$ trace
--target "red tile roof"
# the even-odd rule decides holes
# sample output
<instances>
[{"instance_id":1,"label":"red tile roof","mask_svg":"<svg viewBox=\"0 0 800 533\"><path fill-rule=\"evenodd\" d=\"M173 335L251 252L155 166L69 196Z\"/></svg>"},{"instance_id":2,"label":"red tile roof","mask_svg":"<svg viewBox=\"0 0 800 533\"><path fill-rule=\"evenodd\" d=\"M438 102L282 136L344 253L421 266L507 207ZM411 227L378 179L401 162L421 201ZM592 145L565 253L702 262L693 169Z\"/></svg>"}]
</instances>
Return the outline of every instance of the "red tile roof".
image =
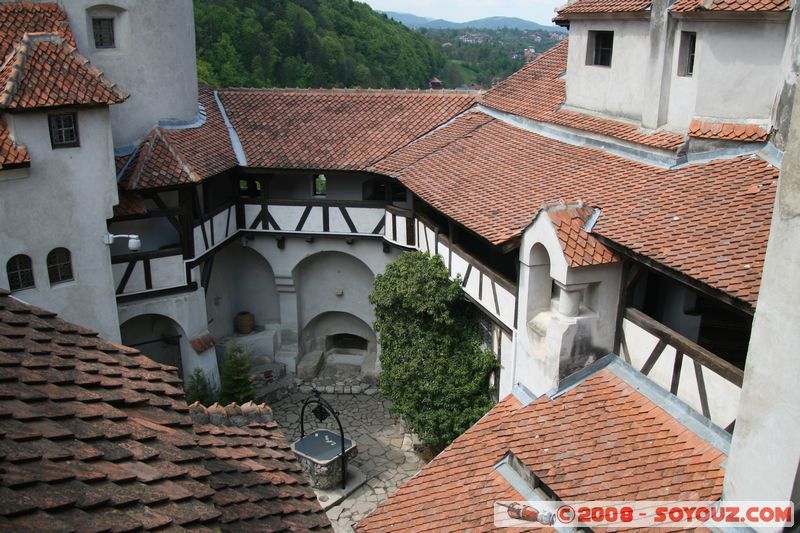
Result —
<instances>
[{"instance_id":1,"label":"red tile roof","mask_svg":"<svg viewBox=\"0 0 800 533\"><path fill-rule=\"evenodd\" d=\"M564 40L518 71L482 96L481 104L487 107L530 119L617 138L621 140L663 150L676 150L684 141L684 136L671 132L642 133L636 124L603 118L577 112L562 109L566 96L566 85L563 76L567 68L568 40Z\"/></svg>"},{"instance_id":2,"label":"red tile roof","mask_svg":"<svg viewBox=\"0 0 800 533\"><path fill-rule=\"evenodd\" d=\"M124 167L124 175L120 176L119 181L122 187L129 190L137 190L158 188L198 182L236 167L238 162L232 147L228 131L218 107L211 88L207 86L201 86L199 92L199 101L205 110L206 116L205 122L200 126L175 129L155 127L134 154L132 161L126 166L128 156L117 157L118 173Z\"/></svg>"},{"instance_id":3,"label":"red tile roof","mask_svg":"<svg viewBox=\"0 0 800 533\"><path fill-rule=\"evenodd\" d=\"M31 160L30 156L26 148L16 145L11 138L10 133L4 122L0 118L0 170L4 170L29 165Z\"/></svg>"},{"instance_id":4,"label":"red tile roof","mask_svg":"<svg viewBox=\"0 0 800 533\"><path fill-rule=\"evenodd\" d=\"M577 267L612 263L622 260L621 256L598 241L596 237L586 232L584 228L594 213L594 208L582 206L564 206L544 209L556 230L567 264L571 267Z\"/></svg>"},{"instance_id":5,"label":"red tile roof","mask_svg":"<svg viewBox=\"0 0 800 533\"><path fill-rule=\"evenodd\" d=\"M118 190L119 203L114 208L114 216L118 217L134 215L143 215L147 213L147 209L144 201L142 197L135 193L122 190Z\"/></svg>"},{"instance_id":6,"label":"red tile roof","mask_svg":"<svg viewBox=\"0 0 800 533\"><path fill-rule=\"evenodd\" d=\"M25 33L48 33L58 35L64 38L66 42L74 47L75 43L66 13L55 3L9 2L2 2L0 6L0 59L5 59L12 50L22 39Z\"/></svg>"},{"instance_id":7,"label":"red tile roof","mask_svg":"<svg viewBox=\"0 0 800 533\"><path fill-rule=\"evenodd\" d=\"M176 369L156 363L135 350L105 341L89 330L62 321L52 313L19 302L0 289L0 497L0 529L10 531L128 531L159 528L229 531L324 529L331 527L287 442L263 409L246 418L244 427L220 427L203 420L193 424ZM243 414L247 406L228 408Z\"/></svg>"},{"instance_id":8,"label":"red tile roof","mask_svg":"<svg viewBox=\"0 0 800 533\"><path fill-rule=\"evenodd\" d=\"M271 168L361 170L472 106L476 100L472 94L435 91L300 90L226 90L219 93L226 111L242 142L249 166Z\"/></svg>"},{"instance_id":9,"label":"red tile roof","mask_svg":"<svg viewBox=\"0 0 800 533\"><path fill-rule=\"evenodd\" d=\"M609 13L632 12L638 12L650 10L651 0L573 0L563 7L558 9L558 15L592 13Z\"/></svg>"},{"instance_id":10,"label":"red tile roof","mask_svg":"<svg viewBox=\"0 0 800 533\"><path fill-rule=\"evenodd\" d=\"M509 450L563 501L618 501L684 499L698 501L719 499L722 491L724 454L688 429L608 368L604 368L564 394L553 399L543 396L524 407L514 396L508 396L417 474L395 492L355 528L359 532L384 531L493 531L493 505L496 500L524 500L494 467Z\"/></svg>"},{"instance_id":11,"label":"red tile roof","mask_svg":"<svg viewBox=\"0 0 800 533\"><path fill-rule=\"evenodd\" d=\"M129 96L103 76L102 72L92 65L71 43L57 35L45 33L32 34L26 33L8 56L0 74L0 109L15 110L81 105L111 105L125 101Z\"/></svg>"},{"instance_id":12,"label":"red tile roof","mask_svg":"<svg viewBox=\"0 0 800 533\"><path fill-rule=\"evenodd\" d=\"M754 306L757 299L779 171L759 158L741 157L669 169L657 168L591 148L575 146L520 129L476 111L472 111L378 163L372 170L396 177L424 201L497 246L518 237L543 204L561 199L602 208L602 214L592 233L608 238L620 245Z\"/></svg>"},{"instance_id":13,"label":"red tile roof","mask_svg":"<svg viewBox=\"0 0 800 533\"><path fill-rule=\"evenodd\" d=\"M791 2L788 0L678 0L672 5L671 10L675 12L710 11L776 12L791 10Z\"/></svg>"},{"instance_id":14,"label":"red tile roof","mask_svg":"<svg viewBox=\"0 0 800 533\"><path fill-rule=\"evenodd\" d=\"M711 122L694 119L690 124L688 134L691 137L710 139L735 141L744 142L766 142L770 134L765 127L754 124L743 124Z\"/></svg>"}]
</instances>

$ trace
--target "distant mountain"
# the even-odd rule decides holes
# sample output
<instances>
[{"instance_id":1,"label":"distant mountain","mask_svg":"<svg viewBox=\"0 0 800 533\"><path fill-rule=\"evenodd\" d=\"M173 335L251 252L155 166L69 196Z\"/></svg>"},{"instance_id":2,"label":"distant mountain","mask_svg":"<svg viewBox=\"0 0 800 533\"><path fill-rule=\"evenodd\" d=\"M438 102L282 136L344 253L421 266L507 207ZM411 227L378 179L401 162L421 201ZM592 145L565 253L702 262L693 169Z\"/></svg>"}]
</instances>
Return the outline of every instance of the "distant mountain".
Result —
<instances>
[{"instance_id":1,"label":"distant mountain","mask_svg":"<svg viewBox=\"0 0 800 533\"><path fill-rule=\"evenodd\" d=\"M433 19L417 16L412 14L392 12L382 12L389 17L407 26L415 29L419 28L438 29L464 29L468 28L477 29L501 29L506 28L526 30L565 31L561 28L556 26L547 26L515 17L491 17L459 23L449 21L441 19Z\"/></svg>"}]
</instances>

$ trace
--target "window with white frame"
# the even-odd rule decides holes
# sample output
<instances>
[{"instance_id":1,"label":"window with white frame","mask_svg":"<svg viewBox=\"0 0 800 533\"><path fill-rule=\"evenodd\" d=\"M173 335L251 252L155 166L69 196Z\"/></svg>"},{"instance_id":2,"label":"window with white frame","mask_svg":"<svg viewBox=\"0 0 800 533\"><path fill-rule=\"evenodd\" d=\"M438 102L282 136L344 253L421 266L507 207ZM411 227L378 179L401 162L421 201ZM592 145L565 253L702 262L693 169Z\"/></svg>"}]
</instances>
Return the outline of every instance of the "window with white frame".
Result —
<instances>
[{"instance_id":1,"label":"window with white frame","mask_svg":"<svg viewBox=\"0 0 800 533\"><path fill-rule=\"evenodd\" d=\"M678 76L689 77L693 76L695 64L696 41L697 37L696 32L692 32L682 31L680 39Z\"/></svg>"},{"instance_id":2,"label":"window with white frame","mask_svg":"<svg viewBox=\"0 0 800 533\"><path fill-rule=\"evenodd\" d=\"M48 274L51 285L73 280L74 279L71 261L71 254L68 249L59 247L52 250L47 257L47 262Z\"/></svg>"},{"instance_id":3,"label":"window with white frame","mask_svg":"<svg viewBox=\"0 0 800 533\"><path fill-rule=\"evenodd\" d=\"M6 268L9 285L9 290L14 291L30 288L34 288L35 284L33 272L32 261L30 257L24 254L20 254L12 257L6 264Z\"/></svg>"},{"instance_id":4,"label":"window with white frame","mask_svg":"<svg viewBox=\"0 0 800 533\"><path fill-rule=\"evenodd\" d=\"M586 65L605 66L611 67L612 62L614 35L614 31L589 31L586 61Z\"/></svg>"}]
</instances>

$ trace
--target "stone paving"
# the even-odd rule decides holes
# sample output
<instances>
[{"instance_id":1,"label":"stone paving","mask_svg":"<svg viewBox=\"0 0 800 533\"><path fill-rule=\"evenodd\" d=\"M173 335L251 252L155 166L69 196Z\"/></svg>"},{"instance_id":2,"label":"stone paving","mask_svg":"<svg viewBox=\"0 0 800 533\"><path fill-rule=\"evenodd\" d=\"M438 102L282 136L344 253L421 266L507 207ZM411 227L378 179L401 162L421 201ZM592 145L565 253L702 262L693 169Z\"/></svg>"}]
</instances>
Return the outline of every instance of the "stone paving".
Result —
<instances>
[{"instance_id":1,"label":"stone paving","mask_svg":"<svg viewBox=\"0 0 800 533\"><path fill-rule=\"evenodd\" d=\"M327 513L336 531L340 533L351 532L354 525L371 512L399 486L421 469L426 464L413 450L412 437L390 412L390 402L382 397L375 388L368 386L358 386L362 393L327 393L321 388L324 398L338 411L346 435L356 441L359 455L351 462L365 474L367 482L341 503L329 509ZM309 394L297 391L272 404L274 416L289 441L297 440L300 434L299 419L302 405ZM325 428L338 430L332 417L320 424L307 409L305 420L306 431ZM333 385L330 390L345 390Z\"/></svg>"}]
</instances>

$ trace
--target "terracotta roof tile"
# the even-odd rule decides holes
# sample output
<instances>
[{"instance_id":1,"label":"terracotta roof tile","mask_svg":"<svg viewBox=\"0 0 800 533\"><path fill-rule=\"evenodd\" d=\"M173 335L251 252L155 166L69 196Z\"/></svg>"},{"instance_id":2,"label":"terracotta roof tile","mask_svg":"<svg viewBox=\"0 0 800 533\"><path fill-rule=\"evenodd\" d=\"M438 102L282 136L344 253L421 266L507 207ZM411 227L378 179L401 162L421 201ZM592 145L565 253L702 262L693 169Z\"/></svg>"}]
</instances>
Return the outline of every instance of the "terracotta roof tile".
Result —
<instances>
[{"instance_id":1,"label":"terracotta roof tile","mask_svg":"<svg viewBox=\"0 0 800 533\"><path fill-rule=\"evenodd\" d=\"M5 59L12 50L22 39L25 33L48 33L58 35L64 38L68 43L74 47L75 43L66 13L55 3L11 2L2 2L0 6L0 58Z\"/></svg>"},{"instance_id":2,"label":"terracotta roof tile","mask_svg":"<svg viewBox=\"0 0 800 533\"><path fill-rule=\"evenodd\" d=\"M574 501L672 499L717 500L721 495L724 472L721 465L726 456L700 438L608 369L604 368L564 394L552 400L544 395L525 407L512 395L505 399L357 525L356 531L485 531L493 528L493 505L496 500L524 500L493 467L511 451L562 501ZM693 477L680 477L686 471L696 471L705 483L694 483Z\"/></svg>"},{"instance_id":3,"label":"terracotta roof tile","mask_svg":"<svg viewBox=\"0 0 800 533\"><path fill-rule=\"evenodd\" d=\"M265 406L229 406L222 409L234 412L239 418L228 417L219 424L207 418L196 423L184 399L176 369L155 363L137 351L105 341L92 332L58 319L54 314L17 301L0 288L0 353L3 375L0 385L0 528L17 531L105 531L187 527L220 531L297 529L330 530L329 523L290 448ZM231 502L249 502L234 509ZM206 438L213 434L213 446Z\"/></svg>"},{"instance_id":4,"label":"terracotta roof tile","mask_svg":"<svg viewBox=\"0 0 800 533\"><path fill-rule=\"evenodd\" d=\"M225 90L220 93L226 111L242 142L249 166L271 168L361 170L472 106L476 100L475 95L440 91L280 90Z\"/></svg>"},{"instance_id":5,"label":"terracotta roof tile","mask_svg":"<svg viewBox=\"0 0 800 533\"><path fill-rule=\"evenodd\" d=\"M142 215L147 213L147 209L142 197L135 193L122 190L119 190L119 204L114 207L114 216L117 217L133 215Z\"/></svg>"},{"instance_id":6,"label":"terracotta roof tile","mask_svg":"<svg viewBox=\"0 0 800 533\"><path fill-rule=\"evenodd\" d=\"M602 118L578 112L562 109L566 96L566 83L563 76L567 68L568 40L565 39L482 96L481 105L530 119L617 138L624 141L665 150L676 150L684 141L683 136L672 132L663 131L652 133L642 133L636 124Z\"/></svg>"},{"instance_id":7,"label":"terracotta roof tile","mask_svg":"<svg viewBox=\"0 0 800 533\"><path fill-rule=\"evenodd\" d=\"M11 138L9 131L2 119L0 119L0 169L6 169L15 168L21 166L26 166L30 164L30 156L26 148L16 145Z\"/></svg>"},{"instance_id":8,"label":"terracotta roof tile","mask_svg":"<svg viewBox=\"0 0 800 533\"><path fill-rule=\"evenodd\" d=\"M199 126L174 129L159 127L153 129L132 155L117 158L118 183L125 190L141 190L196 183L237 166L238 162L232 147L229 135L211 88L207 86L201 86L199 92L199 100L206 114L205 121Z\"/></svg>"},{"instance_id":9,"label":"terracotta roof tile","mask_svg":"<svg viewBox=\"0 0 800 533\"><path fill-rule=\"evenodd\" d=\"M724 123L712 122L695 119L690 124L688 134L691 137L710 139L735 141L744 142L767 142L769 133L766 127L755 124L746 124Z\"/></svg>"},{"instance_id":10,"label":"terracotta roof tile","mask_svg":"<svg viewBox=\"0 0 800 533\"><path fill-rule=\"evenodd\" d=\"M774 12L787 11L791 9L791 2L788 0L678 0L672 5L671 10L675 12L714 11Z\"/></svg>"},{"instance_id":11,"label":"terracotta roof tile","mask_svg":"<svg viewBox=\"0 0 800 533\"><path fill-rule=\"evenodd\" d=\"M109 105L124 102L129 96L104 77L101 71L95 67L71 44L61 36L45 33L26 33L8 56L0 74L0 109L16 110L73 105Z\"/></svg>"},{"instance_id":12,"label":"terracotta roof tile","mask_svg":"<svg viewBox=\"0 0 800 533\"><path fill-rule=\"evenodd\" d=\"M598 241L596 237L586 232L584 228L594 213L594 209L589 207L562 206L564 207L546 208L545 211L552 222L557 234L567 262L570 267L576 267L606 264L620 261L622 258L612 250Z\"/></svg>"},{"instance_id":13,"label":"terracotta roof tile","mask_svg":"<svg viewBox=\"0 0 800 533\"><path fill-rule=\"evenodd\" d=\"M396 177L424 201L496 245L518 237L543 204L560 199L601 208L603 213L592 232L754 306L757 299L779 170L755 157L740 157L669 169L660 169L590 148L571 145L522 130L477 111L472 111L376 164L372 170Z\"/></svg>"},{"instance_id":14,"label":"terracotta roof tile","mask_svg":"<svg viewBox=\"0 0 800 533\"><path fill-rule=\"evenodd\" d=\"M593 13L609 13L632 12L638 12L650 10L651 0L573 0L557 10L559 15Z\"/></svg>"}]
</instances>

